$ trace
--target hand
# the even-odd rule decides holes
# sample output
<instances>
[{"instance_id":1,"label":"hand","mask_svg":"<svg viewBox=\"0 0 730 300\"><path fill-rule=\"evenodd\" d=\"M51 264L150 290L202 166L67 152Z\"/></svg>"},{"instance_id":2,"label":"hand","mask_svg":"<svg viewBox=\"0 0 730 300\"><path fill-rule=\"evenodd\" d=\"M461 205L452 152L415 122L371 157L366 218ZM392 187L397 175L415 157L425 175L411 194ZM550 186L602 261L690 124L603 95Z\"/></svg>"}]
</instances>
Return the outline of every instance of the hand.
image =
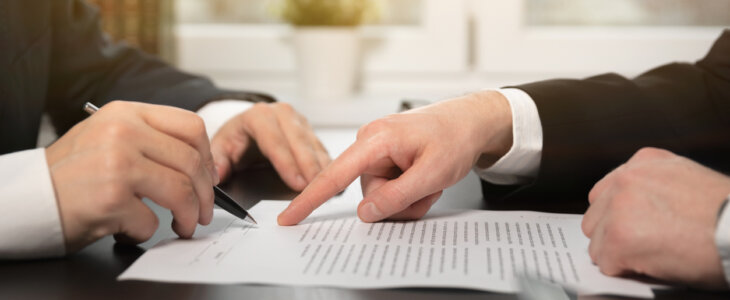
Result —
<instances>
[{"instance_id":1,"label":"hand","mask_svg":"<svg viewBox=\"0 0 730 300\"><path fill-rule=\"evenodd\" d=\"M718 209L730 192L730 178L665 150L646 148L639 151L626 163L607 175L593 187L589 195L591 205L583 219L582 230L591 239L589 249L590 256L604 274L614 276L629 273L643 274L656 278L708 288L724 287L726 284L714 240Z\"/></svg>"},{"instance_id":2,"label":"hand","mask_svg":"<svg viewBox=\"0 0 730 300\"><path fill-rule=\"evenodd\" d=\"M481 157L483 163L487 164L506 153L512 145L512 127L511 112L507 101L499 92L489 91L449 100L374 121L359 130L356 142L316 177L304 191L279 215L278 222L282 225L293 225L301 221L320 205L345 188L360 175L364 197L358 208L358 215L364 222L374 222L385 219L413 219L422 217L439 197L444 189L464 177Z\"/></svg>"},{"instance_id":3,"label":"hand","mask_svg":"<svg viewBox=\"0 0 730 300\"><path fill-rule=\"evenodd\" d=\"M314 134L306 119L295 111L288 103L257 103L253 107L233 118L223 125L211 141L211 148L218 171L219 177L225 179L231 172L234 166L241 164L241 160L245 153L258 150L269 160L287 185L295 190L300 191L324 168L332 161L325 148Z\"/></svg>"},{"instance_id":4,"label":"hand","mask_svg":"<svg viewBox=\"0 0 730 300\"><path fill-rule=\"evenodd\" d=\"M140 199L145 197L172 211L174 219L172 229L183 238L191 238L197 223L205 225L211 222L213 211L213 187L218 181L203 121L194 113L176 108L138 103L115 101L104 106L95 114L74 127L46 150L46 156L58 202L67 251L74 252L105 235L114 234L118 241L137 243L147 240L153 235L158 225L158 218Z\"/></svg>"}]
</instances>

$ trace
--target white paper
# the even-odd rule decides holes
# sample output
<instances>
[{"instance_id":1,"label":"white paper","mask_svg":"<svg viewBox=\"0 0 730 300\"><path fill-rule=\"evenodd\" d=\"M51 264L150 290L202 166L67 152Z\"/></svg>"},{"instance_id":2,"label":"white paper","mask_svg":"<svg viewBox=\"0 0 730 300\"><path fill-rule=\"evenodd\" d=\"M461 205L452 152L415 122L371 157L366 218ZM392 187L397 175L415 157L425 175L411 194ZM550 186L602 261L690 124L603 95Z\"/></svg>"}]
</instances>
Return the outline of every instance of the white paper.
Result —
<instances>
[{"instance_id":1,"label":"white paper","mask_svg":"<svg viewBox=\"0 0 730 300\"><path fill-rule=\"evenodd\" d=\"M430 212L423 220L408 222L363 223L355 216L355 207L351 204L325 204L299 226L285 227L276 225L276 217L287 205L288 201L262 201L249 211L261 222L256 226L248 225L223 211L216 210L213 224L199 228L192 240L170 239L162 242L146 252L127 270L119 276L120 281L131 279L178 282L215 283L253 283L356 288L432 287L461 288L502 292L517 292L516 275L523 274L570 286L582 294L609 294L651 298L653 294L649 286L632 280L603 276L587 255L588 239L580 232L581 215L470 210Z\"/></svg>"}]
</instances>

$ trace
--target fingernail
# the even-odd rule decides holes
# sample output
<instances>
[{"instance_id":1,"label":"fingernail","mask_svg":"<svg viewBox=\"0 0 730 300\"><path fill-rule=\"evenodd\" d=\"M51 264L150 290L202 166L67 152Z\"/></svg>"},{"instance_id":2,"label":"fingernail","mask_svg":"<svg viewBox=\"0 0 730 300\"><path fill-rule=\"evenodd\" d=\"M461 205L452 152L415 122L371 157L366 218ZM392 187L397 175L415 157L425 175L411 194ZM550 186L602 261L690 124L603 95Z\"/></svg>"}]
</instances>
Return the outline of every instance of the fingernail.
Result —
<instances>
[{"instance_id":1,"label":"fingernail","mask_svg":"<svg viewBox=\"0 0 730 300\"><path fill-rule=\"evenodd\" d=\"M306 187L307 183L303 176L301 175L297 175L296 180L297 185L303 188Z\"/></svg>"},{"instance_id":2,"label":"fingernail","mask_svg":"<svg viewBox=\"0 0 730 300\"><path fill-rule=\"evenodd\" d=\"M364 205L362 211L362 216L363 221L368 222L375 222L380 220L383 218L383 214L372 202Z\"/></svg>"}]
</instances>

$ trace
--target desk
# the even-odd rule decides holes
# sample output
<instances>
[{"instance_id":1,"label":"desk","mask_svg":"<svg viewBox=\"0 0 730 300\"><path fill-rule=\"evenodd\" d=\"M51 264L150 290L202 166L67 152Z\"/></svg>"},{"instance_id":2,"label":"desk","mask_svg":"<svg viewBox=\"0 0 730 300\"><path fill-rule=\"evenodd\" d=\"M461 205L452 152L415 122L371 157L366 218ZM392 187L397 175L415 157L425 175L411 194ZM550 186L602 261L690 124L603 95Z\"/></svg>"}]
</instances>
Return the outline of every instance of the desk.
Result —
<instances>
[{"instance_id":1,"label":"desk","mask_svg":"<svg viewBox=\"0 0 730 300\"><path fill-rule=\"evenodd\" d=\"M0 299L204 299L232 299L236 298L257 299L411 299L425 300L448 298L452 300L469 299L516 299L515 295L452 289L407 289L355 290L331 288L255 285L224 285L178 284L133 281L117 282L116 277L137 259L144 251L172 233L169 225L172 219L169 212L155 205L150 205L160 220L160 227L151 240L137 247L116 245L111 237L101 239L76 254L66 258L32 261L0 262ZM297 195L285 186L272 169L264 168L239 172L222 187L247 209L263 199L290 199ZM471 174L445 192L442 198L454 201L438 201L436 206L471 209L484 208L478 178ZM690 290L673 290L669 291L656 291L657 299L729 299L730 294L702 292ZM588 299L614 299L610 297L589 297Z\"/></svg>"}]
</instances>

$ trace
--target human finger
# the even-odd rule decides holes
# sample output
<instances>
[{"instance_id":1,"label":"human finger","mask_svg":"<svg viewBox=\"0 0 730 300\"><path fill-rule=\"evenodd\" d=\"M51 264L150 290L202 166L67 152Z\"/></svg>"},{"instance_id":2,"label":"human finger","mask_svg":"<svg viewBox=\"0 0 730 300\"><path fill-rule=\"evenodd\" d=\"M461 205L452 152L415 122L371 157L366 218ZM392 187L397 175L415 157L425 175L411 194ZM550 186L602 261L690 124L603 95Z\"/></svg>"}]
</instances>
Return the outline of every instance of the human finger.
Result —
<instances>
[{"instance_id":1,"label":"human finger","mask_svg":"<svg viewBox=\"0 0 730 300\"><path fill-rule=\"evenodd\" d=\"M601 272L609 276L618 276L629 270L625 268L626 258L621 256L623 255L626 245L616 244L615 239L609 238L609 234L611 219L608 215L601 219L596 227L594 235L590 239L589 249L589 254L594 263L598 266Z\"/></svg>"},{"instance_id":2,"label":"human finger","mask_svg":"<svg viewBox=\"0 0 730 300\"><path fill-rule=\"evenodd\" d=\"M316 152L316 144L312 144L309 133L311 130L308 125L302 121L302 120L289 104L281 103L274 106L275 113L279 126L287 140L289 146L301 173L308 182L312 180L322 169Z\"/></svg>"},{"instance_id":3,"label":"human finger","mask_svg":"<svg viewBox=\"0 0 730 300\"><path fill-rule=\"evenodd\" d=\"M603 195L608 188L613 186L615 178L618 174L626 169L626 164L622 164L607 174L601 179L594 184L588 195L588 199L591 204L597 200L599 196Z\"/></svg>"},{"instance_id":4,"label":"human finger","mask_svg":"<svg viewBox=\"0 0 730 300\"><path fill-rule=\"evenodd\" d=\"M320 165L320 168L323 169L327 167L332 161L332 159L329 154L328 150L326 148L312 130L308 131L310 142L315 148L315 152L317 156L317 159Z\"/></svg>"},{"instance_id":5,"label":"human finger","mask_svg":"<svg viewBox=\"0 0 730 300\"><path fill-rule=\"evenodd\" d=\"M278 217L278 223L281 225L293 225L298 223L308 216L315 209L335 195L343 190L367 169L370 161L377 160L378 151L374 151L375 147L373 144L360 141L357 141L349 147L314 179L289 205Z\"/></svg>"},{"instance_id":6,"label":"human finger","mask_svg":"<svg viewBox=\"0 0 730 300\"><path fill-rule=\"evenodd\" d=\"M388 218L390 220L413 220L422 218L430 209L435 202L439 199L443 191L438 191L419 200L412 204L404 210L397 213L393 215Z\"/></svg>"},{"instance_id":7,"label":"human finger","mask_svg":"<svg viewBox=\"0 0 730 300\"><path fill-rule=\"evenodd\" d=\"M136 244L144 242L153 236L157 229L159 224L159 220L153 211L142 202L140 198L136 198L131 200L125 208L125 212L119 215L117 219L119 231L114 233L114 237L116 241L129 244Z\"/></svg>"},{"instance_id":8,"label":"human finger","mask_svg":"<svg viewBox=\"0 0 730 300\"><path fill-rule=\"evenodd\" d=\"M589 193L589 199L590 205L583 217L581 225L581 229L586 236L590 238L593 233L595 228L598 223L604 216L608 206L615 194L615 179L624 167L624 164L607 175L596 183Z\"/></svg>"},{"instance_id":9,"label":"human finger","mask_svg":"<svg viewBox=\"0 0 730 300\"><path fill-rule=\"evenodd\" d=\"M606 215L606 211L611 201L611 198L614 193L612 188L604 190L604 191L589 207L583 217L581 224L581 228L583 232L586 237L591 238L595 231L597 226Z\"/></svg>"},{"instance_id":10,"label":"human finger","mask_svg":"<svg viewBox=\"0 0 730 300\"><path fill-rule=\"evenodd\" d=\"M205 166L211 177L211 181L217 184L219 181L210 149L210 145L203 120L193 112L178 108L168 106L116 101L103 106L101 111L108 106L125 105L135 105L135 109L147 124L156 129L185 142L197 149L201 156L202 162Z\"/></svg>"},{"instance_id":11,"label":"human finger","mask_svg":"<svg viewBox=\"0 0 730 300\"><path fill-rule=\"evenodd\" d=\"M327 167L332 161L332 159L328 151L321 141L316 135L308 122L305 117L298 114L296 115L299 117L300 123L308 129L306 131L310 141L310 143L313 147L317 156L317 159L320 165L320 168L323 169Z\"/></svg>"},{"instance_id":12,"label":"human finger","mask_svg":"<svg viewBox=\"0 0 730 300\"><path fill-rule=\"evenodd\" d=\"M361 174L360 179L361 187L363 196L367 196L374 190L378 188L387 182L391 178L387 178L368 174Z\"/></svg>"},{"instance_id":13,"label":"human finger","mask_svg":"<svg viewBox=\"0 0 730 300\"><path fill-rule=\"evenodd\" d=\"M589 236L590 241L588 249L589 255L594 263L598 264L598 260L600 256L600 251L604 248L602 247L605 234L605 222L599 222L599 225L595 229L590 237Z\"/></svg>"},{"instance_id":14,"label":"human finger","mask_svg":"<svg viewBox=\"0 0 730 300\"><path fill-rule=\"evenodd\" d=\"M245 132L245 129L241 128L241 122L226 123L211 140L211 151L220 180L225 178L233 171L233 167L239 163L246 150L250 147L252 143L249 134Z\"/></svg>"},{"instance_id":15,"label":"human finger","mask_svg":"<svg viewBox=\"0 0 730 300\"><path fill-rule=\"evenodd\" d=\"M256 142L262 154L270 161L274 168L288 186L295 190L302 190L308 184L298 165L288 141L274 112L269 109L260 109L254 114L250 114L244 113L245 117L244 125L246 130Z\"/></svg>"},{"instance_id":16,"label":"human finger","mask_svg":"<svg viewBox=\"0 0 730 300\"><path fill-rule=\"evenodd\" d=\"M189 177L181 173L169 168L158 164L146 158L141 158L138 163L138 167L132 176L132 187L140 198L146 197L161 206L170 210L174 218L173 229L180 237L187 238L191 237L197 225L199 217L199 201L195 192L193 183Z\"/></svg>"},{"instance_id":17,"label":"human finger","mask_svg":"<svg viewBox=\"0 0 730 300\"><path fill-rule=\"evenodd\" d=\"M145 136L141 140L142 153L148 158L157 163L175 170L188 176L192 182L200 206L198 219L200 224L207 225L212 220L214 203L213 182L201 155L196 149L186 143L155 130L147 130Z\"/></svg>"},{"instance_id":18,"label":"human finger","mask_svg":"<svg viewBox=\"0 0 730 300\"><path fill-rule=\"evenodd\" d=\"M375 222L389 217L407 208L417 201L442 189L443 182L441 182L433 175L431 163L426 162L427 160L423 159L415 163L397 178L389 181L373 191L363 199L362 203L358 209L358 216L365 222Z\"/></svg>"}]
</instances>

